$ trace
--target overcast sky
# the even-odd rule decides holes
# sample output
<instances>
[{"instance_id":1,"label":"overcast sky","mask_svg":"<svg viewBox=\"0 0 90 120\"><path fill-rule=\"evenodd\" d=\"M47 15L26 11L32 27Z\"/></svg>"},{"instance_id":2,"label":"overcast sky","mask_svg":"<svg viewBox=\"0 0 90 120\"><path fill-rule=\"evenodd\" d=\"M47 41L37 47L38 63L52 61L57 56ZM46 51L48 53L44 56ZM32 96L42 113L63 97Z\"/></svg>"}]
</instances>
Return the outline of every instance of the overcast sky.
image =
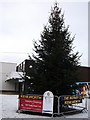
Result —
<instances>
[{"instance_id":1,"label":"overcast sky","mask_svg":"<svg viewBox=\"0 0 90 120\"><path fill-rule=\"evenodd\" d=\"M43 30L43 26L47 24L48 23L48 19L50 15L51 9L51 7L53 7L55 1L53 0L0 0L0 62L15 62L19 64L21 62L27 58L28 58L28 52L31 56L33 45L33 40L37 40L40 38L40 34ZM84 0L77 1L71 2L73 1L66 2L66 0L63 0L63 2L58 0L60 8L62 8L62 13L64 13L65 23L66 26L69 25L69 31L71 32L71 36L77 35L76 36L73 43L73 47L75 47L74 52L78 51L81 56L82 53L82 56L80 60L82 66L88 66L88 1Z\"/></svg>"}]
</instances>

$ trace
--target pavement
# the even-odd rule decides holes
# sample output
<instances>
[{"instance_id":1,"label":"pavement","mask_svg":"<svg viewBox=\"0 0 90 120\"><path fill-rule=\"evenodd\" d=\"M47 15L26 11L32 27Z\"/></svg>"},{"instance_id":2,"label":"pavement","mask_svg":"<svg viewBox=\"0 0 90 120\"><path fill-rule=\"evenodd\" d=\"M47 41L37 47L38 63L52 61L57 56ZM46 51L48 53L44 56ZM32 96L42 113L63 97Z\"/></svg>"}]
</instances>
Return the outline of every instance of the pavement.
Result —
<instances>
[{"instance_id":1,"label":"pavement","mask_svg":"<svg viewBox=\"0 0 90 120\"><path fill-rule=\"evenodd\" d=\"M18 95L0 95L0 107L1 105L0 110L0 118L46 118L46 116L33 115L29 114L17 113L18 107Z\"/></svg>"},{"instance_id":2,"label":"pavement","mask_svg":"<svg viewBox=\"0 0 90 120\"><path fill-rule=\"evenodd\" d=\"M1 93L0 98L0 118L51 118L47 116L37 115L27 114L19 113L15 112L18 110L18 95L2 95ZM68 115L64 117L66 118L90 118L90 108L89 110L90 106L90 99L87 100L88 106L88 111L86 112L81 113L72 115Z\"/></svg>"},{"instance_id":3,"label":"pavement","mask_svg":"<svg viewBox=\"0 0 90 120\"><path fill-rule=\"evenodd\" d=\"M69 116L66 116L66 118L89 118L90 119L90 98L85 99L85 101L83 102L87 109L86 111L83 111L83 113L79 113L74 115L69 115ZM86 101L86 102L85 101ZM84 102L85 102L85 103ZM86 104L86 105L85 104Z\"/></svg>"}]
</instances>

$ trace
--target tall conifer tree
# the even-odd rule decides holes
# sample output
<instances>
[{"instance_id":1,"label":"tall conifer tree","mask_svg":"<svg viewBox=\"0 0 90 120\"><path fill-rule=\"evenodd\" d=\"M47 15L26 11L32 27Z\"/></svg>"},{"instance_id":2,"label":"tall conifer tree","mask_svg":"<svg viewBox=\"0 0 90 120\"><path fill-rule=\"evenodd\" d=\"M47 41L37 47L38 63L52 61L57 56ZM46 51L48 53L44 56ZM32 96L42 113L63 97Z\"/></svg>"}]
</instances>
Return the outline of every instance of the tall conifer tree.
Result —
<instances>
[{"instance_id":1,"label":"tall conifer tree","mask_svg":"<svg viewBox=\"0 0 90 120\"><path fill-rule=\"evenodd\" d=\"M73 54L73 49L72 45L74 38L75 37L71 38L71 35L69 31L68 33L68 25L66 28L64 21L64 16L61 12L61 9L59 8L57 3L56 2L54 6L51 10L51 13L49 18L48 25L45 26L44 29L41 34L41 38L38 43L35 40L34 43L34 50L36 54L32 55L34 56L35 66L35 70L33 76L33 84L34 92L37 93L42 94L46 91L48 90L52 91L55 95L72 94L73 90L74 92L74 87L75 83L77 80L77 70L79 65L79 61L78 63L80 56L79 58L78 52L74 53Z\"/></svg>"}]
</instances>

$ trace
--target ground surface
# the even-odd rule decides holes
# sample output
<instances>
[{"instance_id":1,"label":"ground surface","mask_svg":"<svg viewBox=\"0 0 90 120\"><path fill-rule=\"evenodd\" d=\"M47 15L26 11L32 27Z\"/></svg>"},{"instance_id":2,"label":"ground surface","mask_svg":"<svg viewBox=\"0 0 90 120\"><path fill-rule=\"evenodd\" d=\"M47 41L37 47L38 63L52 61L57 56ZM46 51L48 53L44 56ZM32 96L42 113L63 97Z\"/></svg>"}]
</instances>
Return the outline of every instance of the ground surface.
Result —
<instances>
[{"instance_id":1,"label":"ground surface","mask_svg":"<svg viewBox=\"0 0 90 120\"><path fill-rule=\"evenodd\" d=\"M15 112L18 110L18 95L0 95L0 118L50 118L46 116L36 115L27 114L19 113ZM67 118L86 118L90 117L90 108L89 110L90 106L90 99L87 100L88 106L87 104L88 110L88 112L80 113L79 114L64 116Z\"/></svg>"}]
</instances>

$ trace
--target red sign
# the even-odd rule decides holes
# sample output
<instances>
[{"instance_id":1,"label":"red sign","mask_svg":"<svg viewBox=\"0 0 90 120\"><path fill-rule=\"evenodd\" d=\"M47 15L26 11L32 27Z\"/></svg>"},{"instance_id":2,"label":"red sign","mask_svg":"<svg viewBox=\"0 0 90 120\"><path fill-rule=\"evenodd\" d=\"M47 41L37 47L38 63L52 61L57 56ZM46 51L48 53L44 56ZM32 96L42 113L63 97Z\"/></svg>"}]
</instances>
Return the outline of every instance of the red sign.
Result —
<instances>
[{"instance_id":1,"label":"red sign","mask_svg":"<svg viewBox=\"0 0 90 120\"><path fill-rule=\"evenodd\" d=\"M33 96L29 95L31 96L25 95L21 95L19 101L20 99L19 103L20 101L20 105L19 109L22 110L28 110L34 112L40 112L41 114L42 110L42 105L43 103L42 96Z\"/></svg>"}]
</instances>

